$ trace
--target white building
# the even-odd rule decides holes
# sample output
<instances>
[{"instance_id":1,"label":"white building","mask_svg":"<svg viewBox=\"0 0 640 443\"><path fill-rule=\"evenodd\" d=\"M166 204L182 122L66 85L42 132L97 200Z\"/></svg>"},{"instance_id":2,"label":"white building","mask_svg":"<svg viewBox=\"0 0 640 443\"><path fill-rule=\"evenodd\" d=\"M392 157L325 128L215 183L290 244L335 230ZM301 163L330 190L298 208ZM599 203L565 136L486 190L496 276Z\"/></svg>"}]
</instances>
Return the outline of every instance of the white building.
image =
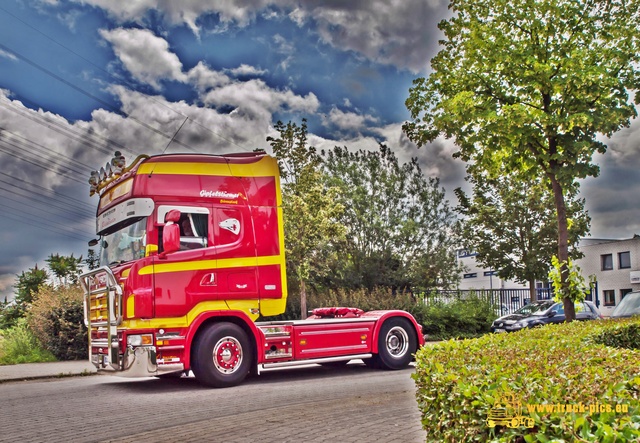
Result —
<instances>
[{"instance_id":1,"label":"white building","mask_svg":"<svg viewBox=\"0 0 640 443\"><path fill-rule=\"evenodd\" d=\"M640 236L636 234L633 238L620 240L612 239L597 239L587 238L580 241L579 248L585 256L581 259L576 260L576 264L581 270L583 277L588 281L591 275L595 276L596 283L594 300L604 316L609 316L615 307L626 294L632 291L640 290ZM465 250L458 250L458 260L465 268L460 280L459 289L463 290L474 289L525 289L529 286L510 281L504 281L497 276L495 271L481 267L475 260L476 254ZM546 283L536 282L536 287L548 287Z\"/></svg>"},{"instance_id":2,"label":"white building","mask_svg":"<svg viewBox=\"0 0 640 443\"><path fill-rule=\"evenodd\" d=\"M636 235L632 238L620 240L602 239L582 239L579 246L585 257L575 262L581 269L583 277L587 279L593 274L596 279L596 292L599 309L604 316L609 316L615 307L626 294L632 291L640 290L640 236Z\"/></svg>"},{"instance_id":3,"label":"white building","mask_svg":"<svg viewBox=\"0 0 640 443\"><path fill-rule=\"evenodd\" d=\"M503 280L497 276L497 271L484 268L476 262L476 258L477 253L462 249L457 251L458 262L462 265L464 270L457 288L461 290L480 289L528 289L528 285L524 285L513 281Z\"/></svg>"}]
</instances>

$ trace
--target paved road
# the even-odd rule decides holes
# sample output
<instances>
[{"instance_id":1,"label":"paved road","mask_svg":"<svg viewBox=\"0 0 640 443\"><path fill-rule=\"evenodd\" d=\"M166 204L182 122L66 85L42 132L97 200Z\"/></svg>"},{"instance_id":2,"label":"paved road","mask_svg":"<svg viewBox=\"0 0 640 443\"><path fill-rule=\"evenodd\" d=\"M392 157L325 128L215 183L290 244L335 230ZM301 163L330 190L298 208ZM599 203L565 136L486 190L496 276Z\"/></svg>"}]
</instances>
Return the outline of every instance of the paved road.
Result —
<instances>
[{"instance_id":1,"label":"paved road","mask_svg":"<svg viewBox=\"0 0 640 443\"><path fill-rule=\"evenodd\" d=\"M416 443L425 441L426 433L422 430L414 394L415 389L411 374L413 369L389 372L368 369L363 365L353 363L342 369L318 367L265 373L237 387L219 390L202 388L192 377L175 380L143 379L125 379L104 375L5 383L0 385L0 442L170 442L341 442Z\"/></svg>"}]
</instances>

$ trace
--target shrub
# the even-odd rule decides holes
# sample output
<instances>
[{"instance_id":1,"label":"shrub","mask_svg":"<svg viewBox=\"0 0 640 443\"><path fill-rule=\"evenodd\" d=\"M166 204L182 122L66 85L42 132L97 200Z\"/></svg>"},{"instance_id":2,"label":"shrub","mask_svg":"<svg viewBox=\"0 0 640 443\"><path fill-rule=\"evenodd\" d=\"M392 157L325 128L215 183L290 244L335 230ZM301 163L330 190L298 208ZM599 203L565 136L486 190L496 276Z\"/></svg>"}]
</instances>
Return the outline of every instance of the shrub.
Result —
<instances>
[{"instance_id":1,"label":"shrub","mask_svg":"<svg viewBox=\"0 0 640 443\"><path fill-rule=\"evenodd\" d=\"M55 361L55 357L49 352L41 348L37 340L28 327L24 318L17 320L15 326L8 329L4 330L0 336L0 364L5 365L11 364L30 363L50 361Z\"/></svg>"},{"instance_id":2,"label":"shrub","mask_svg":"<svg viewBox=\"0 0 640 443\"><path fill-rule=\"evenodd\" d=\"M423 330L428 336L430 340L444 340L452 338L474 338L490 332L491 323L496 317L493 307L488 301L473 296L466 299L458 299L448 304L442 303L435 303L428 306L417 314L421 316L419 322L423 325Z\"/></svg>"},{"instance_id":3,"label":"shrub","mask_svg":"<svg viewBox=\"0 0 640 443\"><path fill-rule=\"evenodd\" d=\"M71 360L84 359L88 357L87 332L83 319L83 293L81 287L77 285L62 285L58 287L46 286L41 288L38 297L33 303L28 313L27 319L29 326L42 346L48 350L60 360Z\"/></svg>"},{"instance_id":4,"label":"shrub","mask_svg":"<svg viewBox=\"0 0 640 443\"><path fill-rule=\"evenodd\" d=\"M593 336L593 342L619 348L634 349L640 349L640 323L624 323L622 324L617 324Z\"/></svg>"},{"instance_id":5,"label":"shrub","mask_svg":"<svg viewBox=\"0 0 640 443\"><path fill-rule=\"evenodd\" d=\"M595 442L640 441L640 351L615 348L596 343L593 338L607 330L635 321L618 322L608 321L576 322L524 330L510 334L488 334L475 340L449 341L423 348L417 353L415 379L417 390L417 399L428 441L449 442L467 442L478 441L511 442L584 441ZM513 418L517 418L517 402L522 402L521 416L532 420L531 429L520 423L514 429L505 424L489 428L488 418L493 409L510 394L517 400L512 405ZM617 413L616 406L624 409Z\"/></svg>"}]
</instances>

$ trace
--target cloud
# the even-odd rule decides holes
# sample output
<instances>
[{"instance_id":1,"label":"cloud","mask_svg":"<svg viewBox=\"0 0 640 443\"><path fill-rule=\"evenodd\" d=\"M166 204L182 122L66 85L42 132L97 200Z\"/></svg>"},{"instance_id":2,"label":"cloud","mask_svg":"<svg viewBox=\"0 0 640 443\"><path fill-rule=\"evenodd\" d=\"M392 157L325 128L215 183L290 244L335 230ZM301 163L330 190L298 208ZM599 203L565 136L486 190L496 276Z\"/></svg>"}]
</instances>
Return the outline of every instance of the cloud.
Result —
<instances>
[{"instance_id":1,"label":"cloud","mask_svg":"<svg viewBox=\"0 0 640 443\"><path fill-rule=\"evenodd\" d=\"M162 38L155 36L150 30L117 28L113 30L100 30L100 35L106 40L112 44L115 53L127 70L138 80L152 86L156 89L160 89L160 81L164 79L169 80L185 81L186 77L182 72L182 64L176 55L169 51L168 42Z\"/></svg>"},{"instance_id":2,"label":"cloud","mask_svg":"<svg viewBox=\"0 0 640 443\"><path fill-rule=\"evenodd\" d=\"M260 13L265 19L279 20L285 15L298 26L307 26L315 31L323 42L344 51L353 51L370 60L380 63L395 66L415 72L427 72L428 62L438 49L438 40L441 36L436 24L449 15L447 0L360 0L340 2L324 2L317 0L235 0L223 2L213 2L209 0L141 0L122 2L107 0L74 0L78 2L100 7L121 23L131 22L144 23L148 13L152 11L161 13L170 24L186 24L196 35L200 34L202 25L197 22L200 17L215 13L223 26L235 25L241 27L248 26Z\"/></svg>"},{"instance_id":3,"label":"cloud","mask_svg":"<svg viewBox=\"0 0 640 443\"><path fill-rule=\"evenodd\" d=\"M247 0L216 2L209 0L135 0L123 1L101 0L75 0L76 2L83 3L98 7L106 11L114 18L122 22L133 21L139 23L143 23L149 11L160 11L173 24L186 24L194 33L199 34L201 28L197 23L198 18L207 14L217 14L222 23L236 23L242 27L254 20L258 12L263 10L272 2L268 0Z\"/></svg>"},{"instance_id":4,"label":"cloud","mask_svg":"<svg viewBox=\"0 0 640 443\"><path fill-rule=\"evenodd\" d=\"M144 30L120 28L112 31L101 31L101 35L114 45L114 50L125 66L136 78L158 88L160 79L171 79L190 84L201 94L199 98L204 105L224 110L232 109L241 115L265 122L269 120L274 112L283 111L313 113L318 109L320 104L315 94L310 93L305 96L298 95L288 89L273 89L262 80L254 79L246 81L232 80L225 73L213 70L201 61L186 74L181 71L182 64L176 54L170 52L167 41ZM265 72L249 65L243 64L231 71L235 74L257 74ZM133 115L127 107L131 100L126 94L122 94L123 87L112 87L114 92L123 102L123 110L129 115ZM152 117L153 110L145 111L144 117ZM141 98L141 94L131 92L133 96ZM155 97L156 101L162 101L162 97ZM167 122L158 121L162 126Z\"/></svg>"},{"instance_id":5,"label":"cloud","mask_svg":"<svg viewBox=\"0 0 640 443\"><path fill-rule=\"evenodd\" d=\"M245 64L241 64L240 66L234 69L228 69L225 71L237 77L240 76L261 76L269 72L268 70L264 70Z\"/></svg>"},{"instance_id":6,"label":"cloud","mask_svg":"<svg viewBox=\"0 0 640 443\"><path fill-rule=\"evenodd\" d=\"M231 79L224 73L213 70L200 60L197 65L190 70L187 75L187 81L193 85L198 91L202 92L231 83Z\"/></svg>"},{"instance_id":7,"label":"cloud","mask_svg":"<svg viewBox=\"0 0 640 443\"><path fill-rule=\"evenodd\" d=\"M629 238L636 234L640 234L640 205L638 205L638 195L640 195L640 181L637 174L640 169L640 119L632 120L631 126L616 133L611 139L602 140L609 146L605 154L595 154L594 161L600 166L601 174L597 177L593 177L583 180L581 184L581 194L586 200L586 207L592 219L591 230L592 236L598 238Z\"/></svg>"},{"instance_id":8,"label":"cloud","mask_svg":"<svg viewBox=\"0 0 640 443\"><path fill-rule=\"evenodd\" d=\"M236 82L210 91L201 98L204 104L218 107L227 106L233 107L237 112L252 118L264 119L268 115L278 111L288 111L306 113L312 113L316 111L320 104L315 94L309 93L305 96L297 95L289 89L280 90L271 88L262 80L255 79L244 82Z\"/></svg>"},{"instance_id":9,"label":"cloud","mask_svg":"<svg viewBox=\"0 0 640 443\"><path fill-rule=\"evenodd\" d=\"M18 60L16 56L13 54L0 49L0 57L4 57L14 61L16 61Z\"/></svg>"},{"instance_id":10,"label":"cloud","mask_svg":"<svg viewBox=\"0 0 640 443\"><path fill-rule=\"evenodd\" d=\"M360 133L366 129L369 124L375 124L379 122L379 120L373 116L366 114L361 114L353 112L344 112L335 107L333 107L328 114L322 116L323 125L329 127L333 126L337 127L340 131L350 133Z\"/></svg>"},{"instance_id":11,"label":"cloud","mask_svg":"<svg viewBox=\"0 0 640 443\"><path fill-rule=\"evenodd\" d=\"M308 0L302 2L307 19L315 23L319 34L323 41L337 48L354 51L375 62L409 69L415 72L426 72L428 63L437 50L439 35L436 25L443 18L448 15L447 9L448 1L431 1L417 0L395 1L382 0L323 3L316 0ZM303 13L299 11L297 20L301 22Z\"/></svg>"}]
</instances>

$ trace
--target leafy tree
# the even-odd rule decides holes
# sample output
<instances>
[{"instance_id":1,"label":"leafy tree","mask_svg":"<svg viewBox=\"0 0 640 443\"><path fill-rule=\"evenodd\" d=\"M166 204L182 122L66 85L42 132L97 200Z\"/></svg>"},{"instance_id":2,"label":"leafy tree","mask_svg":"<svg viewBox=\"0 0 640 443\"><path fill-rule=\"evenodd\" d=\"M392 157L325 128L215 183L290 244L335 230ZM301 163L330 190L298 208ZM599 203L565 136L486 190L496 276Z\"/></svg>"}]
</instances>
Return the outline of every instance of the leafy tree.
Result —
<instances>
[{"instance_id":1,"label":"leafy tree","mask_svg":"<svg viewBox=\"0 0 640 443\"><path fill-rule=\"evenodd\" d=\"M77 283L81 270L81 264L83 263L82 256L75 258L72 253L70 256L62 256L56 253L57 254L52 254L45 260L53 273L57 277L60 284L68 285L69 281L73 284Z\"/></svg>"},{"instance_id":2,"label":"leafy tree","mask_svg":"<svg viewBox=\"0 0 640 443\"><path fill-rule=\"evenodd\" d=\"M344 209L337 201L337 189L326 185L320 166L321 160L314 147L307 145L307 120L303 120L300 126L290 122L286 125L279 121L274 127L279 133L279 138L267 137L278 160L282 181L284 225L287 260L287 270L290 277L298 284L301 303L301 318L307 318L307 293L306 286L312 272L321 270L323 252L330 243L339 239L344 233L343 226L336 221Z\"/></svg>"},{"instance_id":3,"label":"leafy tree","mask_svg":"<svg viewBox=\"0 0 640 443\"><path fill-rule=\"evenodd\" d=\"M99 266L100 258L98 254L92 249L88 249L87 258L82 262L87 266L89 270L93 270L98 268Z\"/></svg>"},{"instance_id":4,"label":"leafy tree","mask_svg":"<svg viewBox=\"0 0 640 443\"><path fill-rule=\"evenodd\" d=\"M35 299L41 286L45 285L49 276L46 270L38 268L37 264L26 272L23 271L17 278L16 284L14 286L17 291L15 300L25 304L31 304Z\"/></svg>"},{"instance_id":5,"label":"leafy tree","mask_svg":"<svg viewBox=\"0 0 640 443\"><path fill-rule=\"evenodd\" d=\"M438 136L454 137L460 151L455 155L470 163L468 169L486 171L493 177L501 170L514 170L531 177L543 178L553 192L558 228L558 259L561 265L561 284L566 317L569 321L575 318L574 306L569 294L568 245L569 231L566 198L578 179L598 175L598 167L592 161L593 152L605 153L606 145L597 138L599 134L610 135L629 124L637 112L629 97L629 91L636 91L635 104L640 103L640 15L639 0L590 0L582 2L567 0L453 0L450 6L454 16L438 25L444 32L443 48L431 62L433 72L429 77L415 80L406 103L413 120L404 124L404 129L411 140L421 145L434 140Z\"/></svg>"},{"instance_id":6,"label":"leafy tree","mask_svg":"<svg viewBox=\"0 0 640 443\"><path fill-rule=\"evenodd\" d=\"M557 226L552 193L541 180L522 180L513 172L507 172L493 178L479 172L467 178L473 183L473 195L471 199L459 188L455 191L459 201L458 209L466 218L463 224L463 237L465 247L477 253L476 260L483 265L496 270L500 278L529 284L531 300L536 301L535 280L547 280L548 273L557 250ZM571 196L567 201L568 213L572 222L569 227L569 244L575 246L579 240L588 230L589 218L584 211L584 201ZM571 251L572 258L579 258L580 252L573 247Z\"/></svg>"},{"instance_id":7,"label":"leafy tree","mask_svg":"<svg viewBox=\"0 0 640 443\"><path fill-rule=\"evenodd\" d=\"M331 177L331 183L340 188L339 200L345 208L340 220L347 230L344 245L340 245L339 252L343 266L343 284L348 287L364 287L371 290L377 286L383 286L398 290L425 289L448 286L457 280L458 272L455 249L458 239L454 234L457 220L445 199L444 190L440 188L438 179L425 177L416 159L401 165L394 153L383 144L377 151L363 151L351 152L346 148L337 147L326 153L325 167Z\"/></svg>"},{"instance_id":8,"label":"leafy tree","mask_svg":"<svg viewBox=\"0 0 640 443\"><path fill-rule=\"evenodd\" d=\"M15 326L18 320L24 317L29 307L35 300L41 287L46 284L48 277L48 273L43 269L39 269L37 264L32 268L16 276L17 280L14 287L16 291L15 298L13 303L6 303L2 306L2 310L0 316L0 329L3 329Z\"/></svg>"}]
</instances>

